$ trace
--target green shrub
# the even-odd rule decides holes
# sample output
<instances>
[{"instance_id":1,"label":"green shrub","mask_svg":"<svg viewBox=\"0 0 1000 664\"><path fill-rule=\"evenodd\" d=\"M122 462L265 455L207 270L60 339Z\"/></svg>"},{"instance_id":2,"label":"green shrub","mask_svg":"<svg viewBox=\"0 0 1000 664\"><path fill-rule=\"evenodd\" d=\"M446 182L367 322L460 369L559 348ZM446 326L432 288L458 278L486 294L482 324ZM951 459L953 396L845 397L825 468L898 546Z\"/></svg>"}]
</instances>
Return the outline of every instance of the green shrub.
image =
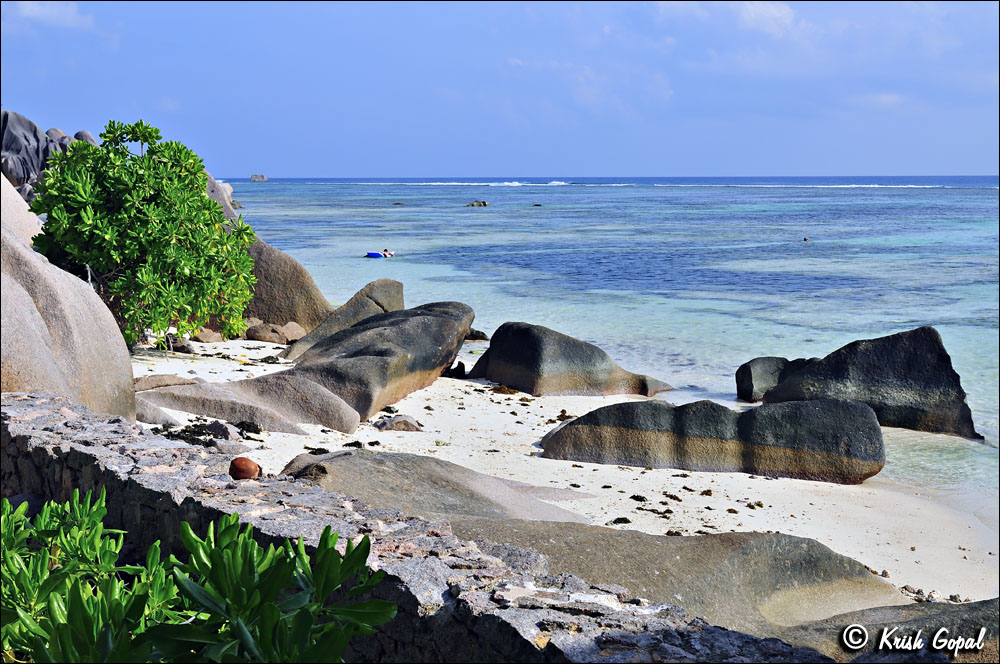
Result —
<instances>
[{"instance_id":1,"label":"green shrub","mask_svg":"<svg viewBox=\"0 0 1000 664\"><path fill-rule=\"evenodd\" d=\"M123 532L103 529L102 519L106 513L104 492L93 504L89 491L82 502L77 491L64 505L48 503L33 521L26 518L27 503L14 510L5 498L0 509L2 540L2 644L4 661L72 662L93 661L341 661L343 651L352 636L374 633L373 628L395 617L395 605L381 600L353 601L380 581L384 573L371 574L365 565L370 548L367 536L355 547L348 541L343 557L335 548L337 537L326 527L313 557L308 554L302 541L263 548L254 541L251 525L241 529L237 515L229 515L210 525L205 539L199 538L185 522L180 536L189 554L188 561L162 560L158 542L149 548L144 566L117 565Z\"/></svg>"},{"instance_id":2,"label":"green shrub","mask_svg":"<svg viewBox=\"0 0 1000 664\"><path fill-rule=\"evenodd\" d=\"M160 142L160 131L140 120L132 125L111 121L101 135L102 145L95 146L83 141L72 142L65 153L52 154L30 210L47 216L42 233L34 238L34 246L54 264L91 281L117 320L127 342L133 345L148 327L161 336L174 324L180 333L194 332L216 315L224 337L236 336L244 330L243 311L253 295L253 260L246 250L256 239L252 229L241 220L226 222L221 207L206 196L207 177L200 158L178 141ZM129 147L138 143L138 155Z\"/></svg>"}]
</instances>

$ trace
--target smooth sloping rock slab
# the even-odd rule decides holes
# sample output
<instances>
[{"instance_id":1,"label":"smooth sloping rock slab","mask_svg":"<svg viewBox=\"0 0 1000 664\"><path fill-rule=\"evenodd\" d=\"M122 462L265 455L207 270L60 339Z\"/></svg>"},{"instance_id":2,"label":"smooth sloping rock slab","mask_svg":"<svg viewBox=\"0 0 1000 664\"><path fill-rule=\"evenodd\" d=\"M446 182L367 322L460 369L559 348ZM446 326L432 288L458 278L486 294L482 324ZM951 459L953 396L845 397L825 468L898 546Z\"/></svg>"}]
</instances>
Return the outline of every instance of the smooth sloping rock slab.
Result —
<instances>
[{"instance_id":1,"label":"smooth sloping rock slab","mask_svg":"<svg viewBox=\"0 0 1000 664\"><path fill-rule=\"evenodd\" d=\"M248 250L255 262L253 272L258 281L254 287L254 295L244 313L244 318L254 317L279 326L291 321L297 322L308 332L317 326L334 310L317 287L313 279L300 263L284 252L258 239Z\"/></svg>"},{"instance_id":2,"label":"smooth sloping rock slab","mask_svg":"<svg viewBox=\"0 0 1000 664\"><path fill-rule=\"evenodd\" d=\"M778 632L778 636L786 642L815 649L838 661L850 661L861 653L873 652L879 644L883 630L897 630L891 635L899 637L915 635L919 631L933 653L933 638L943 628L949 632L941 635L945 640L959 636L977 639L981 630L985 629L982 650L973 649L962 652L956 661L998 662L998 613L1000 606L998 598L964 604L926 603L879 607L842 614L824 620L796 626ZM846 650L840 635L846 625L863 625L869 633L868 643L859 651Z\"/></svg>"},{"instance_id":3,"label":"smooth sloping rock slab","mask_svg":"<svg viewBox=\"0 0 1000 664\"><path fill-rule=\"evenodd\" d=\"M763 395L766 403L828 398L859 400L873 407L881 425L952 434L974 439L983 438L975 430L964 390L939 334L933 327L926 326L875 339L855 341L791 374Z\"/></svg>"},{"instance_id":4,"label":"smooth sloping rock slab","mask_svg":"<svg viewBox=\"0 0 1000 664\"><path fill-rule=\"evenodd\" d=\"M568 573L585 578L592 583L619 584L645 600L676 604L716 625L766 636L775 636L789 624L775 621L773 616L799 615L799 622L817 621L836 614L868 608L910 602L884 580L871 574L861 563L841 555L813 540L781 534L739 533L685 537L671 537L580 524L451 517L452 529L459 538L509 544L547 555L550 574Z\"/></svg>"},{"instance_id":5,"label":"smooth sloping rock slab","mask_svg":"<svg viewBox=\"0 0 1000 664\"><path fill-rule=\"evenodd\" d=\"M768 356L755 358L745 363L738 368L735 375L738 399L749 402L757 402L762 400L765 392L780 383L785 378L819 358L806 359L802 358L791 360L781 357Z\"/></svg>"},{"instance_id":6,"label":"smooth sloping rock slab","mask_svg":"<svg viewBox=\"0 0 1000 664\"><path fill-rule=\"evenodd\" d=\"M343 398L365 421L384 406L394 403L414 391L428 386L453 364L474 317L474 311L465 304L454 302L439 302L370 317L315 344L299 358L296 367L285 373L304 376Z\"/></svg>"},{"instance_id":7,"label":"smooth sloping rock slab","mask_svg":"<svg viewBox=\"0 0 1000 664\"><path fill-rule=\"evenodd\" d=\"M113 316L98 295L84 281L52 265L42 256L31 249L6 225L8 207L34 217L7 181L2 187L4 215L2 226L2 302L0 318L0 337L2 341L2 370L0 380L3 391L45 390L72 397L98 412L120 415L132 421L135 417L133 375L128 350Z\"/></svg>"},{"instance_id":8,"label":"smooth sloping rock slab","mask_svg":"<svg viewBox=\"0 0 1000 664\"><path fill-rule=\"evenodd\" d=\"M535 395L589 395L638 394L650 396L673 388L653 378L623 370L602 350L596 346L542 326L519 322L509 322L503 324L493 335L489 347L470 372L468 378L484 378Z\"/></svg>"},{"instance_id":9,"label":"smooth sloping rock slab","mask_svg":"<svg viewBox=\"0 0 1000 664\"><path fill-rule=\"evenodd\" d=\"M564 423L548 433L541 441L544 457L585 462L673 468L698 471L741 472L852 484L859 483L880 471L885 461L882 433L873 411L863 403L829 400L766 405L740 413L710 401L700 401L676 407L661 401L628 402L606 406Z\"/></svg>"},{"instance_id":10,"label":"smooth sloping rock slab","mask_svg":"<svg viewBox=\"0 0 1000 664\"><path fill-rule=\"evenodd\" d=\"M283 469L281 473L315 482L325 489L357 497L372 506L395 509L426 518L457 515L510 519L587 522L586 518L536 499L507 485L501 480L440 459L404 453L380 453L364 450L348 450L319 456L308 454L299 455Z\"/></svg>"},{"instance_id":11,"label":"smooth sloping rock slab","mask_svg":"<svg viewBox=\"0 0 1000 664\"><path fill-rule=\"evenodd\" d=\"M354 432L360 421L357 412L336 395L311 380L286 371L245 380L226 383L207 383L166 387L144 391L137 397L152 405L206 416L233 422L250 421L265 430L298 434L302 435L306 433L298 424L303 423L314 423L347 433Z\"/></svg>"},{"instance_id":12,"label":"smooth sloping rock slab","mask_svg":"<svg viewBox=\"0 0 1000 664\"><path fill-rule=\"evenodd\" d=\"M266 430L302 434L299 423L312 423L349 433L356 429L359 422L414 391L430 385L455 359L475 314L466 304L445 302L371 317L314 345L292 369L242 381L168 387L142 392L143 396L154 405L236 422L244 420L254 422Z\"/></svg>"},{"instance_id":13,"label":"smooth sloping rock slab","mask_svg":"<svg viewBox=\"0 0 1000 664\"><path fill-rule=\"evenodd\" d=\"M39 217L31 212L9 181L5 177L0 179L0 186L3 190L2 195L2 221L26 246L32 246L34 236L40 234L42 229L42 223Z\"/></svg>"},{"instance_id":14,"label":"smooth sloping rock slab","mask_svg":"<svg viewBox=\"0 0 1000 664\"><path fill-rule=\"evenodd\" d=\"M331 313L326 319L310 332L283 351L279 356L289 360L295 360L318 342L336 333L372 316L404 309L403 284L392 279L379 279L368 284L360 290L343 305Z\"/></svg>"}]
</instances>

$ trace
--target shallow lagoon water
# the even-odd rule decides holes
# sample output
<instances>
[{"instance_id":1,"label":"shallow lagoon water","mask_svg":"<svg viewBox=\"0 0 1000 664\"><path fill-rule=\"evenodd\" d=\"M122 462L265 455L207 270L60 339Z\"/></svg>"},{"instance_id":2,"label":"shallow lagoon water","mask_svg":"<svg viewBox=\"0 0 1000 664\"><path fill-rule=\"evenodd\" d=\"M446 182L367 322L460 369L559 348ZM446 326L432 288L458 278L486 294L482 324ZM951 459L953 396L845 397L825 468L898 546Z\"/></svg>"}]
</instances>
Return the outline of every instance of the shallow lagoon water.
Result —
<instances>
[{"instance_id":1,"label":"shallow lagoon water","mask_svg":"<svg viewBox=\"0 0 1000 664\"><path fill-rule=\"evenodd\" d=\"M891 479L949 490L965 486L997 493L998 457L998 194L996 177L931 178L591 179L554 178L305 180L277 180L265 183L229 180L246 219L264 239L301 260L331 302L342 303L367 282L385 276L403 281L408 305L452 299L469 303L477 312L476 327L491 332L506 320L526 320L599 344L625 368L650 374L680 388L663 396L673 402L709 398L735 406L734 369L750 358L763 355L819 357L855 339L875 337L930 323L939 330L966 389L977 429L987 437L987 445L956 439L949 448L891 449L885 475ZM388 247L398 254L394 259L364 259L364 253ZM464 207L474 199L488 200L489 208Z\"/></svg>"}]
</instances>

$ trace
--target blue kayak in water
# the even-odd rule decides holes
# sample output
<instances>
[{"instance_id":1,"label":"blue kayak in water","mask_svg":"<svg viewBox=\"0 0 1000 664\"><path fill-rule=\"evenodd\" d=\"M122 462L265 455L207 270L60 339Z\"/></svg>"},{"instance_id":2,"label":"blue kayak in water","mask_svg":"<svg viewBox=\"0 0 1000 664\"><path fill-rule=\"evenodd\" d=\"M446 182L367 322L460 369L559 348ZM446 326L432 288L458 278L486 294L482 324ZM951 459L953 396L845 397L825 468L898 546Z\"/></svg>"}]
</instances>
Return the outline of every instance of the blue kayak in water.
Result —
<instances>
[{"instance_id":1,"label":"blue kayak in water","mask_svg":"<svg viewBox=\"0 0 1000 664\"><path fill-rule=\"evenodd\" d=\"M384 257L382 253L380 252L367 252L366 257L369 258L382 258Z\"/></svg>"}]
</instances>

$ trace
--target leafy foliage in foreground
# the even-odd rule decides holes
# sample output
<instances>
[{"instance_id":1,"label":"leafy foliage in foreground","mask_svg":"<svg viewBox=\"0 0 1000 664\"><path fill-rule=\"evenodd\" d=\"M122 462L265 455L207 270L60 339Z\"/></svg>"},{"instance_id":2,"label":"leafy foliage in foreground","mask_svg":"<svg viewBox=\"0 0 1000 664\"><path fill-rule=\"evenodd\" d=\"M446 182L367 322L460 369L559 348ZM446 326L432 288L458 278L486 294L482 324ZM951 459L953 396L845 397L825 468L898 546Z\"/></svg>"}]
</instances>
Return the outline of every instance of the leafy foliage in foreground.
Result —
<instances>
[{"instance_id":1,"label":"leafy foliage in foreground","mask_svg":"<svg viewBox=\"0 0 1000 664\"><path fill-rule=\"evenodd\" d=\"M337 536L326 527L313 557L308 554L302 541L264 548L255 542L251 525L241 529L237 515L229 515L210 525L204 540L185 522L180 536L189 554L187 562L162 558L158 542L149 548L144 566L118 565L124 532L104 529L105 494L93 501L90 491L82 501L76 490L68 504L47 503L33 520L26 518L27 502L14 510L5 498L0 509L2 540L2 646L4 662L253 661L339 661L351 637L369 633L395 616L395 605L381 600L353 601L380 581L384 573L371 574L365 564L371 546L366 536L356 547L348 541L343 557L336 549ZM343 598L336 602L329 601L332 595Z\"/></svg>"},{"instance_id":2,"label":"leafy foliage in foreground","mask_svg":"<svg viewBox=\"0 0 1000 664\"><path fill-rule=\"evenodd\" d=\"M180 333L195 332L217 315L224 337L236 336L244 330L242 314L253 294L253 260L246 250L256 239L252 229L240 219L230 224L225 220L221 207L206 196L207 177L201 159L178 141L160 142L160 131L140 120L132 125L110 121L102 135L100 147L79 140L70 144L67 151L52 154L30 210L48 216L41 235L34 237L34 245L56 265L91 281L114 315L129 345L138 341L147 327L162 335L174 324ZM130 151L138 143L139 155Z\"/></svg>"}]
</instances>

